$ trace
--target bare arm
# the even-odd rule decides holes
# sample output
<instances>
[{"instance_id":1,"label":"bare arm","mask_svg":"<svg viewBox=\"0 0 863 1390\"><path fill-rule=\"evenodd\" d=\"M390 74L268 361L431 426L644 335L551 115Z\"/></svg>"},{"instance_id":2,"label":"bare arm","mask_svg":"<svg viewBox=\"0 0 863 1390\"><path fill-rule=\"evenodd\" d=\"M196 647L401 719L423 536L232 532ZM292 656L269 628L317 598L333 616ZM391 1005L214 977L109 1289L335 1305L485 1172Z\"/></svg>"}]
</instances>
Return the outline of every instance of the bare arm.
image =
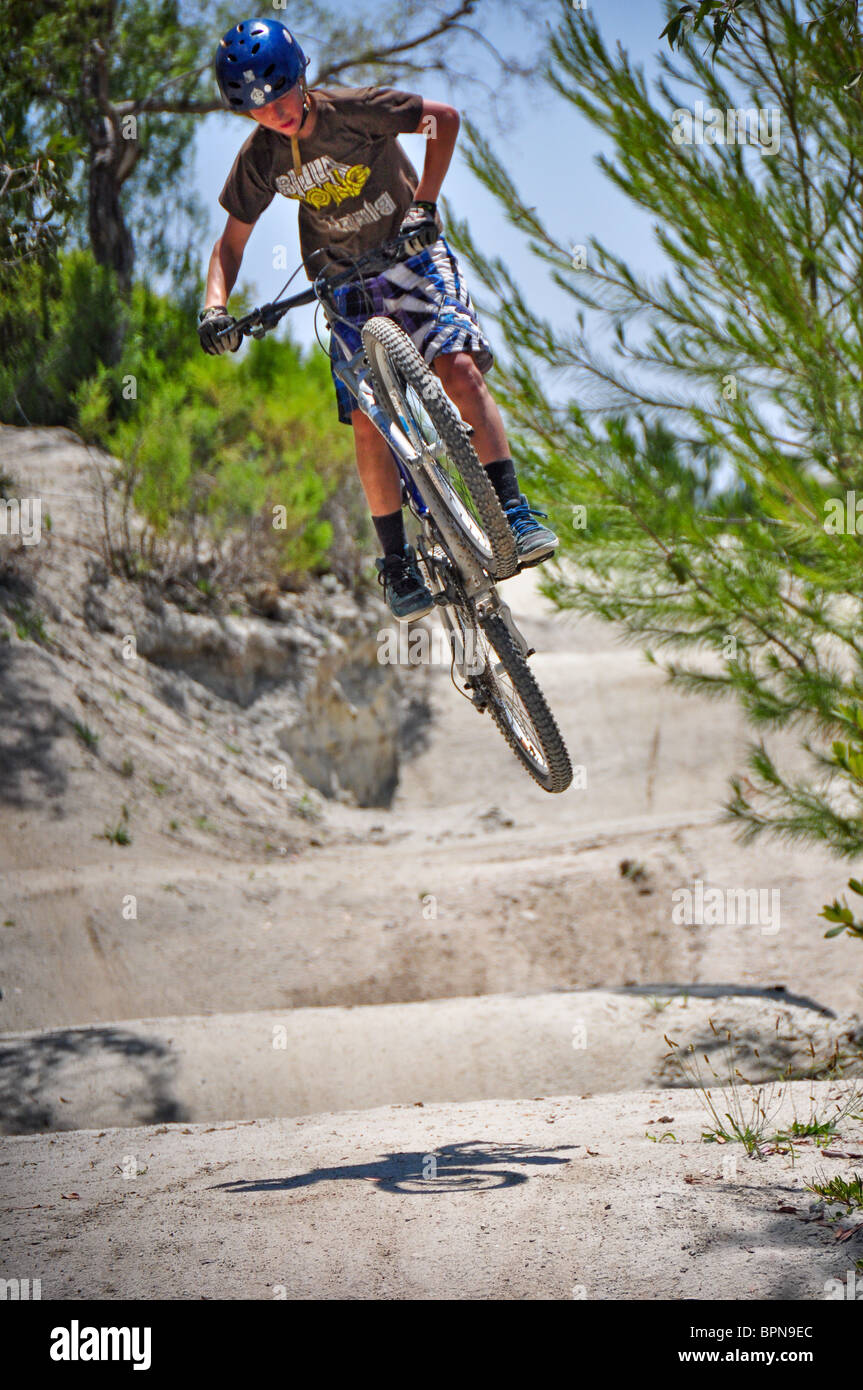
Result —
<instances>
[{"instance_id":1,"label":"bare arm","mask_svg":"<svg viewBox=\"0 0 863 1390\"><path fill-rule=\"evenodd\" d=\"M460 121L459 113L452 107L443 103L424 100L422 117L415 133L426 135L427 140L424 166L421 178L414 195L416 200L436 202L455 147Z\"/></svg>"},{"instance_id":2,"label":"bare arm","mask_svg":"<svg viewBox=\"0 0 863 1390\"><path fill-rule=\"evenodd\" d=\"M206 290L205 307L225 306L236 281L242 261L244 250L255 224L244 223L229 214L223 233L214 246L208 269Z\"/></svg>"}]
</instances>

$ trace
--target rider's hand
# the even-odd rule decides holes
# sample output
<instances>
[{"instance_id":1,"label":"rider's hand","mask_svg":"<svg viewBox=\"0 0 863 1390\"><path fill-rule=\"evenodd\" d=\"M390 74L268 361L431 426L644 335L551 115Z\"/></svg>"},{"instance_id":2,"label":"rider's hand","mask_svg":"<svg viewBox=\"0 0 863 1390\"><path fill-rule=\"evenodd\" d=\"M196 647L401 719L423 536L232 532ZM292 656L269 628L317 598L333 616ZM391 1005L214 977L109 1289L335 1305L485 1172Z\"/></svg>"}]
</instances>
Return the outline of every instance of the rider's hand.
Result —
<instances>
[{"instance_id":1,"label":"rider's hand","mask_svg":"<svg viewBox=\"0 0 863 1390\"><path fill-rule=\"evenodd\" d=\"M202 350L211 355L219 355L229 350L233 352L237 351L242 341L242 334L238 332L228 334L219 340L216 336L219 332L230 327L236 323L235 318L229 314L224 306L212 306L203 310L199 316L198 332Z\"/></svg>"},{"instance_id":2,"label":"rider's hand","mask_svg":"<svg viewBox=\"0 0 863 1390\"><path fill-rule=\"evenodd\" d=\"M405 243L406 248L413 254L419 252L437 239L442 229L436 203L428 201L415 201L410 206L401 224L400 236L410 232L412 238Z\"/></svg>"}]
</instances>

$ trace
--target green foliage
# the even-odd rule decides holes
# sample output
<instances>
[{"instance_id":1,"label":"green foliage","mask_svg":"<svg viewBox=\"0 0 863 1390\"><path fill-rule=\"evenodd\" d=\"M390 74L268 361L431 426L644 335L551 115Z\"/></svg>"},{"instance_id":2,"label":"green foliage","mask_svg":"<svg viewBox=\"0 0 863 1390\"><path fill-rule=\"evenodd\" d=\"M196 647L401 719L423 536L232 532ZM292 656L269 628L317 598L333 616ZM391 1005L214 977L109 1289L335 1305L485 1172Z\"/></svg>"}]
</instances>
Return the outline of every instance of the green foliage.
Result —
<instances>
[{"instance_id":1,"label":"green foliage","mask_svg":"<svg viewBox=\"0 0 863 1390\"><path fill-rule=\"evenodd\" d=\"M726 40L739 40L750 24L757 23L766 6L758 0L696 0L696 3L686 3L671 7L670 18L658 37L667 39L670 48L680 47L697 34L707 32L709 51L714 54ZM812 30L812 38L817 43L822 36L828 44L838 31L851 46L859 38L860 0L827 0L826 4L809 4L810 15L806 28ZM850 67L848 73L847 87L855 86L863 77L863 69Z\"/></svg>"},{"instance_id":2,"label":"green foliage","mask_svg":"<svg viewBox=\"0 0 863 1390\"><path fill-rule=\"evenodd\" d=\"M194 334L189 358L166 369L163 358L145 353L136 376L137 400L119 405L117 421L101 440L123 463L119 479L145 524L141 550L153 557L160 542L168 542L179 526L201 549L217 548L240 532L253 555L284 571L325 567L333 530L321 511L337 489L353 478L352 441L348 431L337 422L328 361L316 352L305 359L293 343L272 338L253 342L239 360L230 357L210 358L201 354ZM119 371L132 364L124 359Z\"/></svg>"},{"instance_id":3,"label":"green foliage","mask_svg":"<svg viewBox=\"0 0 863 1390\"><path fill-rule=\"evenodd\" d=\"M106 839L111 843L126 847L132 843L132 838L130 830L130 819L127 805L123 803L118 821L113 825L108 824L104 827L101 837Z\"/></svg>"},{"instance_id":4,"label":"green foliage","mask_svg":"<svg viewBox=\"0 0 863 1390\"><path fill-rule=\"evenodd\" d=\"M829 1098L832 1114L818 1114L816 1097L808 1095L808 1112L798 1116L795 1099L785 1084L800 1076L800 1069L788 1064L781 1078L756 1086L743 1075L737 1063L745 1057L758 1059L759 1053L749 1040L734 1037L730 1030L723 1030L725 1043L724 1074L716 1070L706 1053L698 1053L692 1043L680 1049L679 1043L665 1036L671 1050L668 1057L684 1082L694 1089L710 1120L710 1126L702 1132L702 1141L708 1143L740 1143L750 1157L762 1157L766 1145L794 1155L795 1146L812 1144L822 1147L848 1118L860 1119L861 1092L855 1085ZM810 1040L809 1050L813 1061L804 1074L813 1077L826 1074L834 1077L848 1064L859 1068L859 1058L840 1058L838 1044L829 1055L818 1056ZM780 1128L774 1123L790 1098L794 1117ZM707 1020L716 1039L721 1037L712 1020Z\"/></svg>"},{"instance_id":5,"label":"green foliage","mask_svg":"<svg viewBox=\"0 0 863 1390\"><path fill-rule=\"evenodd\" d=\"M708 1143L740 1142L749 1156L759 1156L771 1115L777 1111L782 1099L782 1089L772 1083L765 1087L752 1087L736 1066L735 1055L739 1045L726 1029L725 1036L727 1047L724 1077L716 1071L706 1054L698 1055L692 1043L682 1049L677 1042L666 1037L671 1049L668 1057L678 1069L685 1083L695 1090L712 1124L702 1132L702 1141ZM709 1019L712 1032L718 1036L714 1023ZM708 1075L702 1068L702 1060Z\"/></svg>"},{"instance_id":6,"label":"green foliage","mask_svg":"<svg viewBox=\"0 0 863 1390\"><path fill-rule=\"evenodd\" d=\"M449 232L489 293L484 312L496 322L507 349L496 374L519 467L561 521L563 565L545 587L560 605L613 620L686 690L737 699L764 738L778 729L795 732L800 754L780 766L762 740L752 746L747 776L734 779L727 812L748 838L769 830L789 838L816 841L851 859L863 855L863 516L854 515L855 496L863 499L863 307L860 296L863 93L844 87L848 62L858 60L859 39L849 46L842 15L821 4L807 7L821 22L809 26L791 5L753 2L760 20L707 56L685 40L673 62L663 54L654 91L623 51L609 52L591 16L566 10L552 44L547 81L607 138L612 151L598 160L609 179L651 217L669 273L650 283L607 247L568 224L557 234L522 197L487 141L469 126L468 163L527 241L559 290L566 315L564 328L535 316L501 258L484 256L465 223L449 217ZM696 100L719 110L783 107L782 137L775 151L747 143L675 141L676 113Z\"/></svg>"},{"instance_id":7,"label":"green foliage","mask_svg":"<svg viewBox=\"0 0 863 1390\"><path fill-rule=\"evenodd\" d=\"M4 106L0 138L0 288L5 288L20 267L30 264L51 265L65 236L66 219L72 207L68 181L71 172L73 140L56 130L39 142L20 129L21 113L13 114Z\"/></svg>"},{"instance_id":8,"label":"green foliage","mask_svg":"<svg viewBox=\"0 0 863 1390\"><path fill-rule=\"evenodd\" d=\"M95 374L81 382L74 390L71 397L80 434L86 441L98 443L107 436L110 428L111 400L108 371L104 364L99 364Z\"/></svg>"},{"instance_id":9,"label":"green foliage","mask_svg":"<svg viewBox=\"0 0 863 1390\"><path fill-rule=\"evenodd\" d=\"M848 906L845 900L834 899L833 903L825 907L820 915L828 921L835 924L825 933L825 937L833 937L844 933L863 939L863 921L855 918L853 912ZM849 889L858 896L863 896L863 885L854 878L850 878L848 882Z\"/></svg>"},{"instance_id":10,"label":"green foliage","mask_svg":"<svg viewBox=\"0 0 863 1390\"><path fill-rule=\"evenodd\" d=\"M813 1120L807 1121L795 1120L786 1128L778 1132L774 1137L774 1142L780 1144L784 1142L792 1143L805 1139L812 1139L816 1145L825 1143L835 1136L838 1128L838 1121L834 1118L826 1121Z\"/></svg>"},{"instance_id":11,"label":"green foliage","mask_svg":"<svg viewBox=\"0 0 863 1390\"><path fill-rule=\"evenodd\" d=\"M159 89L164 102L203 89L207 77L199 70L204 49L212 47L213 8L197 0L68 0L60 7L46 0L6 0L4 7L4 40L0 54L0 86L16 129L27 131L27 143L47 161L53 157L63 208L82 241L89 238L101 264L110 265L111 233L131 219L139 261L153 271L170 270L177 281L190 270L190 235L200 223L200 211L186 179L194 129L192 115L139 108ZM111 187L110 207L99 195ZM131 115L137 124L122 124Z\"/></svg>"},{"instance_id":12,"label":"green foliage","mask_svg":"<svg viewBox=\"0 0 863 1390\"><path fill-rule=\"evenodd\" d=\"M844 1204L850 1209L863 1208L863 1176L855 1172L852 1178L846 1179L838 1175L831 1178L824 1177L807 1184L807 1188L827 1201Z\"/></svg>"},{"instance_id":13,"label":"green foliage","mask_svg":"<svg viewBox=\"0 0 863 1390\"><path fill-rule=\"evenodd\" d=\"M288 338L251 341L239 354L213 358L201 353L196 328L197 285L182 297L162 296L137 282L126 300L119 296L115 277L83 250L62 256L57 265L19 274L0 309L0 417L12 423L66 424L122 460L114 480L127 525L123 536L112 538L113 557L130 575L153 572L171 556L173 568L191 559L191 582L205 598L214 596L228 568L262 576L328 567L334 538L333 507L357 537L341 535L341 551L361 546L368 526L355 474L351 432L338 422L328 359L317 349L305 355ZM359 565L345 552L346 578ZM143 531L134 529L133 511L144 521Z\"/></svg>"},{"instance_id":14,"label":"green foliage","mask_svg":"<svg viewBox=\"0 0 863 1390\"><path fill-rule=\"evenodd\" d=\"M727 37L736 38L738 33L731 23L741 4L741 0L701 0L701 3L687 3L680 5L661 32L660 38L667 38L670 48L682 44L689 35L695 33L706 19L712 19L711 42L716 49Z\"/></svg>"},{"instance_id":15,"label":"green foliage","mask_svg":"<svg viewBox=\"0 0 863 1390\"><path fill-rule=\"evenodd\" d=\"M83 746L95 752L98 749L99 735L92 730L89 726L81 721L76 720L73 724L74 730Z\"/></svg>"},{"instance_id":16,"label":"green foliage","mask_svg":"<svg viewBox=\"0 0 863 1390\"><path fill-rule=\"evenodd\" d=\"M41 614L25 601L18 601L12 605L9 611L13 620L18 638L23 641L29 640L34 641L37 645L48 646L50 640Z\"/></svg>"},{"instance_id":17,"label":"green foliage","mask_svg":"<svg viewBox=\"0 0 863 1390\"><path fill-rule=\"evenodd\" d=\"M118 358L128 313L118 296L114 277L81 250L62 257L58 265L29 265L21 268L7 283L0 302L0 418L9 423L75 424L73 403L86 382Z\"/></svg>"}]
</instances>

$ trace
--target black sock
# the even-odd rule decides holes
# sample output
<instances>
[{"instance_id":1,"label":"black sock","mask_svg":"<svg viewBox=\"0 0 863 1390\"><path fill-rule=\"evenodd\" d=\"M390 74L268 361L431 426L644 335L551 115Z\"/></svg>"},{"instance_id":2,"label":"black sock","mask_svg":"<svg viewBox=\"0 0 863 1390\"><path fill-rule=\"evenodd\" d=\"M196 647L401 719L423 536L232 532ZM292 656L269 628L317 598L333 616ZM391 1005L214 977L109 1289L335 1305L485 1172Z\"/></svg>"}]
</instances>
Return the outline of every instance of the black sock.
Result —
<instances>
[{"instance_id":1,"label":"black sock","mask_svg":"<svg viewBox=\"0 0 863 1390\"><path fill-rule=\"evenodd\" d=\"M402 508L383 516L372 516L373 523L385 557L391 555L402 555L406 544L406 538Z\"/></svg>"},{"instance_id":2,"label":"black sock","mask_svg":"<svg viewBox=\"0 0 863 1390\"><path fill-rule=\"evenodd\" d=\"M516 502L520 500L520 489L512 458L506 458L485 465L486 471L500 501L503 506L512 501Z\"/></svg>"}]
</instances>

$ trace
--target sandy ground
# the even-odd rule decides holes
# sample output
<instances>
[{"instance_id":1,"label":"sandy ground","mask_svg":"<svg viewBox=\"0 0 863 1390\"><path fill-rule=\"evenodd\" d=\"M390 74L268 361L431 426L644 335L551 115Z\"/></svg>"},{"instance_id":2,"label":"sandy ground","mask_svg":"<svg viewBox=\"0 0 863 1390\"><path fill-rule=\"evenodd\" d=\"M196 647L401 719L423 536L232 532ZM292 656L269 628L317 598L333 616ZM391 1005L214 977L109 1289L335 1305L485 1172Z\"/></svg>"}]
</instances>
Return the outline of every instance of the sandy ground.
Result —
<instances>
[{"instance_id":1,"label":"sandy ground","mask_svg":"<svg viewBox=\"0 0 863 1390\"><path fill-rule=\"evenodd\" d=\"M78 624L64 651L33 652L32 676L100 733L98 752L48 730L31 752L45 775L32 799L0 800L0 939L3 961L2 1031L119 1020L315 1006L374 1004L486 994L695 982L784 987L844 1014L861 1008L862 959L858 943L844 937L826 944L818 912L844 885L849 869L821 852L766 841L744 850L718 816L731 772L742 768L749 733L736 706L672 694L661 674L606 626L556 614L537 590L537 571L508 582L504 591L537 652L531 662L558 718L579 775L566 795L548 797L525 776L492 725L455 692L443 667L413 673L432 703L424 751L406 759L392 808L364 810L312 795L306 816L297 814L296 796L272 793L258 713L221 702L193 681L167 693L158 666L118 661L114 636ZM52 524L59 548L48 563L60 631L71 588L61 566L80 551L84 521L67 511L69 496L91 517L85 484L88 456L62 431L3 431L1 439L21 474L53 497ZM759 925L677 925L672 919L672 893L699 880L707 886L778 893L776 920ZM129 846L108 843L101 833L124 801L131 805L133 837ZM30 686L12 692L22 708L41 704ZM121 776L123 756L134 753L135 776Z\"/></svg>"},{"instance_id":2,"label":"sandy ground","mask_svg":"<svg viewBox=\"0 0 863 1390\"><path fill-rule=\"evenodd\" d=\"M847 937L825 943L818 911L844 884L843 866L823 853L769 842L744 850L718 818L729 769L740 765L746 737L735 709L670 695L659 674L632 651L617 650L607 630L572 638L569 623L554 629L529 577L508 586L515 613L541 647L534 661L588 785L550 798L524 777L494 728L456 695L443 669L432 674L432 736L422 756L408 762L391 811L326 804L322 822L281 853L256 856L228 831L179 847L152 833L123 848L28 813L27 838L37 864L7 864L0 886L5 970L2 1026L6 1031L111 1020L308 1006L374 1004L478 994L695 982L782 986L845 1014L860 1008L862 975L859 945ZM778 919L761 925L675 925L672 893L699 880L709 886L778 892ZM295 820L285 823L285 837L297 834ZM218 827L219 807L204 806Z\"/></svg>"},{"instance_id":3,"label":"sandy ground","mask_svg":"<svg viewBox=\"0 0 863 1390\"><path fill-rule=\"evenodd\" d=\"M42 1279L42 1298L274 1299L646 1299L821 1300L829 1279L844 1279L860 1249L860 1224L844 1220L825 1221L804 1184L816 1173L843 1171L863 1147L861 1122L844 1122L828 1156L801 1145L794 1160L775 1152L757 1160L701 1140L706 1117L693 1091L583 1098L572 1097L404 1107L217 1126L173 1126L17 1138L3 1143L0 1183L7 1212L3 1244L3 1273ZM769 1113L768 1131L813 1113L834 1114L842 1087L796 1083Z\"/></svg>"},{"instance_id":4,"label":"sandy ground","mask_svg":"<svg viewBox=\"0 0 863 1390\"><path fill-rule=\"evenodd\" d=\"M807 1149L804 1163L773 1152L748 1161L737 1144L724 1150L699 1140L705 1123L697 1093L670 1090L667 1037L700 1044L721 1071L727 1059L716 1034L731 1031L745 1075L758 1080L805 1060L810 1038L822 1062L832 1038L853 1036L862 1009L863 954L848 938L824 941L822 904L842 890L849 868L819 852L765 842L746 850L719 819L729 774L743 766L747 731L735 708L674 695L638 652L617 645L611 629L554 615L529 574L507 584L507 597L537 652L532 663L566 737L581 784L559 798L542 793L521 771L489 721L477 717L439 667L420 676L428 687L431 712L425 747L406 761L391 809L364 809L313 798L314 816L301 815L255 785L251 766L264 747L253 722L214 699L181 714L159 702L152 671L138 678L147 727L136 729L136 768L150 744L181 785L148 794L144 775L136 779L136 834L128 846L109 844L98 832L119 797L124 704L113 710L102 764L80 747L65 767L63 812L47 784L41 801L0 809L1 1066L7 1127L21 1133L0 1143L0 1277L39 1277L46 1297L799 1298L823 1297L823 1283L862 1254L859 1233L836 1243L833 1228L806 1221L809 1200L800 1179L831 1163L847 1175L858 1161L863 1139L849 1121L830 1160ZM683 926L672 919L673 894L699 881L722 890L759 889L773 898L770 922ZM208 819L206 830L167 833L172 794ZM829 1082L800 1083L790 1099L830 1106ZM202 775L201 759L215 733L240 753L224 753ZM62 679L96 645L50 657ZM422 1176L426 1155L438 1155L439 1178ZM722 1158L732 1148L736 1177L721 1174Z\"/></svg>"},{"instance_id":5,"label":"sandy ground","mask_svg":"<svg viewBox=\"0 0 863 1390\"><path fill-rule=\"evenodd\" d=\"M196 1122L320 1113L401 1103L522 1097L526 1095L647 1090L670 1085L690 1085L699 1073L709 1084L737 1073L764 1084L781 1074L811 1075L813 1062L863 1036L860 1025L823 1016L817 1009L748 996L697 997L566 991L553 994L496 995L348 1008L333 1007L136 1021L0 1037L0 1113L7 1132L87 1129L171 1121Z\"/></svg>"}]
</instances>

